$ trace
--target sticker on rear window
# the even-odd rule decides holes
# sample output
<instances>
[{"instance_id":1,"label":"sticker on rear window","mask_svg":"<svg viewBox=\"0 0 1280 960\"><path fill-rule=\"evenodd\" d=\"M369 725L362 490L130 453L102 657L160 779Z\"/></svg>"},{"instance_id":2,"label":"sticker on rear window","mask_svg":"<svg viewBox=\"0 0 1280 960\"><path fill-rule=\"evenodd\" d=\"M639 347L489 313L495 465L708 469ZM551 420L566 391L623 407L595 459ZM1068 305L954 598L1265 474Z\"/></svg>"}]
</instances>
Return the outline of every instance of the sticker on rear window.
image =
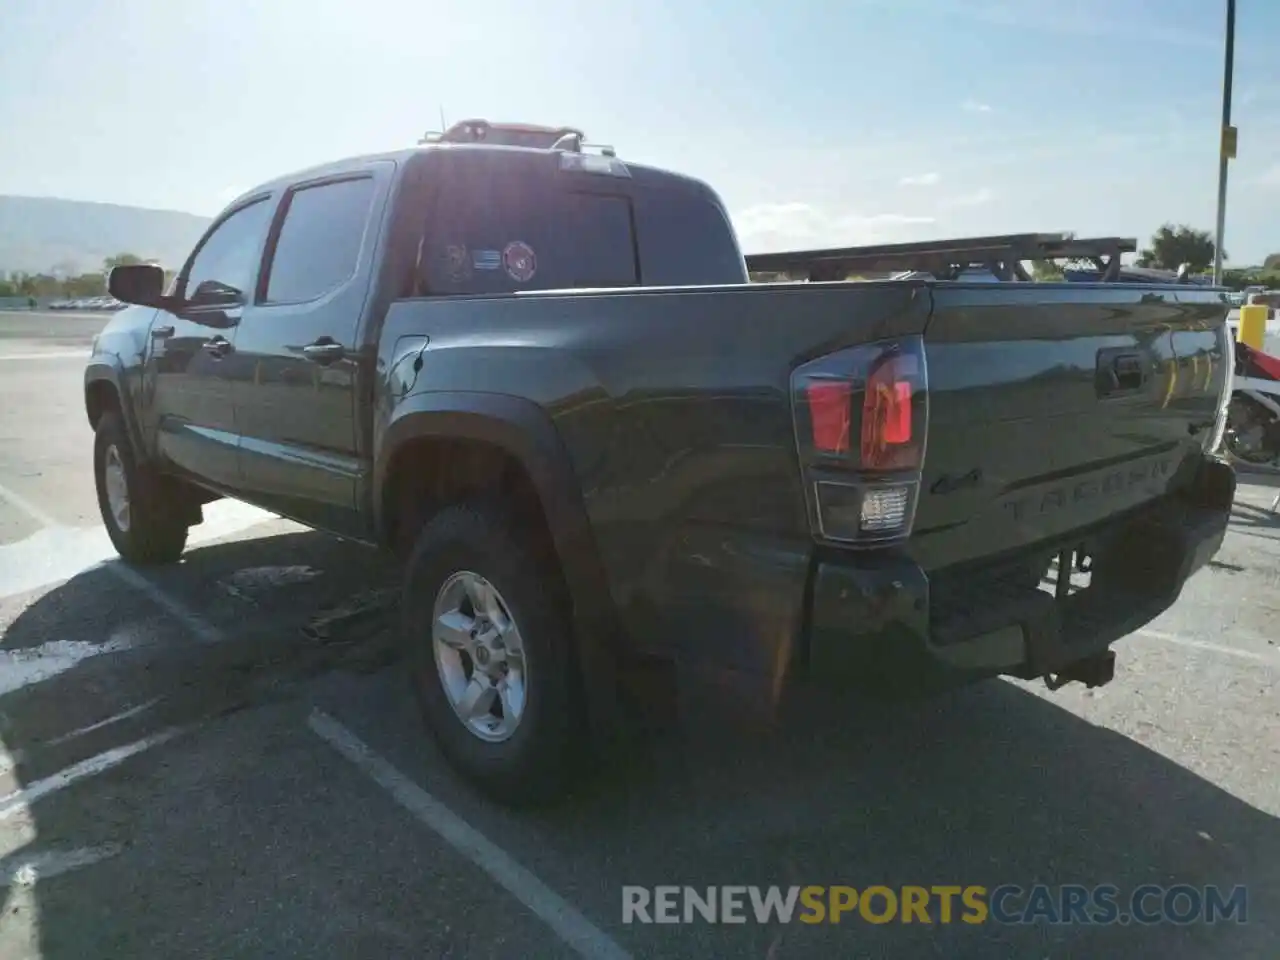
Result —
<instances>
[{"instance_id":1,"label":"sticker on rear window","mask_svg":"<svg viewBox=\"0 0 1280 960\"><path fill-rule=\"evenodd\" d=\"M502 268L502 253L498 250L474 250L472 256L472 262L474 269L488 271L498 270Z\"/></svg>"},{"instance_id":2,"label":"sticker on rear window","mask_svg":"<svg viewBox=\"0 0 1280 960\"><path fill-rule=\"evenodd\" d=\"M507 273L513 280L523 283L532 279L536 273L537 265L535 253L529 245L521 241L514 241L506 245L502 253L502 262Z\"/></svg>"},{"instance_id":3,"label":"sticker on rear window","mask_svg":"<svg viewBox=\"0 0 1280 960\"><path fill-rule=\"evenodd\" d=\"M466 246L451 245L446 248L446 260L448 276L455 282L463 282L471 276L471 264Z\"/></svg>"}]
</instances>

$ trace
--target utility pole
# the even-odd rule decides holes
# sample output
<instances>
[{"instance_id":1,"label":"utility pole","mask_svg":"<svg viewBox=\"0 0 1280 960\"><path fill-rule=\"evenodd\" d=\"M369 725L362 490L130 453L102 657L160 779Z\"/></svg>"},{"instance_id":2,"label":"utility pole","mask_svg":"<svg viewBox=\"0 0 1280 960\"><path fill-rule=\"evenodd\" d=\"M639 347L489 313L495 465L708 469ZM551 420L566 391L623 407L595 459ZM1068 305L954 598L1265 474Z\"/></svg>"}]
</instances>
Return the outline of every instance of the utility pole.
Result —
<instances>
[{"instance_id":1,"label":"utility pole","mask_svg":"<svg viewBox=\"0 0 1280 960\"><path fill-rule=\"evenodd\" d=\"M1223 250L1229 161L1235 157L1237 145L1237 131L1231 124L1231 109L1235 29L1235 0L1227 0L1227 10L1222 114L1220 137L1220 162L1218 184L1217 214L1213 276L1213 285L1220 285L1222 280Z\"/></svg>"}]
</instances>

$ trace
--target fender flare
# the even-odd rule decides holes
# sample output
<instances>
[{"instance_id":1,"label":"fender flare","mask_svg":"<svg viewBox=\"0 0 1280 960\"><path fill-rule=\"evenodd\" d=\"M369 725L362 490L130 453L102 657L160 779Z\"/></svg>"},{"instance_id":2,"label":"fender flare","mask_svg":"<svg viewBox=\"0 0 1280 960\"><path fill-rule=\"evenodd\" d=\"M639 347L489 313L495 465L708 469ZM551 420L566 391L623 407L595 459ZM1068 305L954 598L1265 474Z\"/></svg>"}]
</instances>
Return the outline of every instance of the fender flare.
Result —
<instances>
[{"instance_id":1,"label":"fender flare","mask_svg":"<svg viewBox=\"0 0 1280 960\"><path fill-rule=\"evenodd\" d=\"M86 418L89 417L88 397L91 389L98 383L107 383L115 391L126 430L137 457L147 458L148 452L143 442L141 429L124 383L123 373L119 365L99 356L91 357L85 369L84 378L84 397Z\"/></svg>"},{"instance_id":2,"label":"fender flare","mask_svg":"<svg viewBox=\"0 0 1280 960\"><path fill-rule=\"evenodd\" d=\"M379 542L388 543L390 506L385 500L390 468L396 454L405 443L424 438L471 439L495 445L516 459L525 469L537 493L569 593L576 646L593 734L609 730L615 717L618 640L618 620L576 471L557 428L544 409L530 400L503 394L462 391L421 392L404 399L396 408L378 440L373 472L374 519Z\"/></svg>"}]
</instances>

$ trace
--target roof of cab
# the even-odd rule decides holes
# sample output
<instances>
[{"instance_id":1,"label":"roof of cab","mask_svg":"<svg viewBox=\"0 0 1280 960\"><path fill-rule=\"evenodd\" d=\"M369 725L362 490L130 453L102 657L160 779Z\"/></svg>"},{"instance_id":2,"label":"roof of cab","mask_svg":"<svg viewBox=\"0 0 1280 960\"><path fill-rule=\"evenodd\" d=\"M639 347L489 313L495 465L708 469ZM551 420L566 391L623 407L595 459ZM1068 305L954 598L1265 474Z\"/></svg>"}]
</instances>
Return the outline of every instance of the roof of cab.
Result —
<instances>
[{"instance_id":1,"label":"roof of cab","mask_svg":"<svg viewBox=\"0 0 1280 960\"><path fill-rule=\"evenodd\" d=\"M498 153L510 155L553 155L560 152L547 148L493 144L436 142L377 153L350 156L276 177L242 193L227 205L228 210L250 199L279 191L297 183L349 173L380 161L401 163L435 151ZM707 183L694 177L664 169L630 162L622 158L616 158L625 164L635 182L648 185L660 182L669 186L682 186L688 190L710 196L719 201L718 195Z\"/></svg>"}]
</instances>

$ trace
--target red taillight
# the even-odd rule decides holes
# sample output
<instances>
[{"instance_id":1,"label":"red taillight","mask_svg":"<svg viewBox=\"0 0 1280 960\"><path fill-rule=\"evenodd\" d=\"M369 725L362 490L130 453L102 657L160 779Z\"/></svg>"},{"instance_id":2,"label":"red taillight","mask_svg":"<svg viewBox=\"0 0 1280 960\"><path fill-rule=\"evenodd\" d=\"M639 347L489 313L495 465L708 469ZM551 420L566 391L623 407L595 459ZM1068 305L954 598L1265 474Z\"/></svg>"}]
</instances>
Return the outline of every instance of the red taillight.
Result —
<instances>
[{"instance_id":1,"label":"red taillight","mask_svg":"<svg viewBox=\"0 0 1280 960\"><path fill-rule=\"evenodd\" d=\"M807 384L806 391L812 427L812 438L815 449L825 453L846 453L849 449L849 442L852 388L848 382L830 381L818 381Z\"/></svg>"},{"instance_id":2,"label":"red taillight","mask_svg":"<svg viewBox=\"0 0 1280 960\"><path fill-rule=\"evenodd\" d=\"M909 355L890 355L879 362L868 378L863 399L860 454L863 468L875 470L900 469L918 466L919 446L913 443L912 426L912 380L917 374L916 357Z\"/></svg>"},{"instance_id":3,"label":"red taillight","mask_svg":"<svg viewBox=\"0 0 1280 960\"><path fill-rule=\"evenodd\" d=\"M929 395L924 344L919 334L842 349L806 362L791 372L794 421L811 527L815 536L822 541L870 547L900 541L912 531L928 429Z\"/></svg>"}]
</instances>

